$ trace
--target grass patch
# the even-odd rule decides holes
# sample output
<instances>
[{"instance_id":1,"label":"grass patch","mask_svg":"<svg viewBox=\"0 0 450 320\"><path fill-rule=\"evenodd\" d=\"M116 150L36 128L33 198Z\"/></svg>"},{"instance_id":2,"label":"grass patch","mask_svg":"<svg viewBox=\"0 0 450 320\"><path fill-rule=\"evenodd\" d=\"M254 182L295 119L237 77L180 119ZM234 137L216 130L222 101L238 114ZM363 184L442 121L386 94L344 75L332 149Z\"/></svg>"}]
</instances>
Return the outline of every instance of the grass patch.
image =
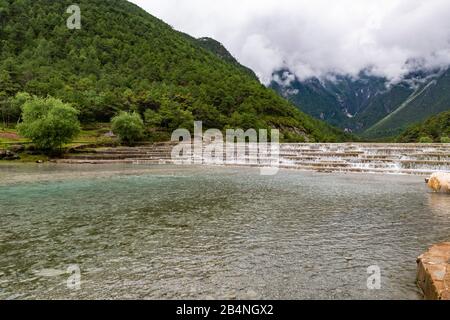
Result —
<instances>
[{"instance_id":1,"label":"grass patch","mask_svg":"<svg viewBox=\"0 0 450 320\"><path fill-rule=\"evenodd\" d=\"M49 161L49 157L44 155L33 155L26 153L19 153L20 159L16 160L0 160L0 163L30 163L43 162L47 162Z\"/></svg>"},{"instance_id":2,"label":"grass patch","mask_svg":"<svg viewBox=\"0 0 450 320\"><path fill-rule=\"evenodd\" d=\"M95 124L85 125L82 129L78 137L74 139L73 144L95 144L107 139L108 137L104 135L110 132L111 128L109 123L99 123Z\"/></svg>"},{"instance_id":3,"label":"grass patch","mask_svg":"<svg viewBox=\"0 0 450 320\"><path fill-rule=\"evenodd\" d=\"M9 128L7 129L4 128L0 129L0 144L14 144L14 143L18 144L23 143L29 141L27 139L20 136L15 129L11 129Z\"/></svg>"},{"instance_id":4,"label":"grass patch","mask_svg":"<svg viewBox=\"0 0 450 320\"><path fill-rule=\"evenodd\" d=\"M26 153L20 153L19 156L20 156L20 160L17 160L17 162L38 162L40 161L45 162L49 161L49 160L48 156L42 155L33 155Z\"/></svg>"}]
</instances>

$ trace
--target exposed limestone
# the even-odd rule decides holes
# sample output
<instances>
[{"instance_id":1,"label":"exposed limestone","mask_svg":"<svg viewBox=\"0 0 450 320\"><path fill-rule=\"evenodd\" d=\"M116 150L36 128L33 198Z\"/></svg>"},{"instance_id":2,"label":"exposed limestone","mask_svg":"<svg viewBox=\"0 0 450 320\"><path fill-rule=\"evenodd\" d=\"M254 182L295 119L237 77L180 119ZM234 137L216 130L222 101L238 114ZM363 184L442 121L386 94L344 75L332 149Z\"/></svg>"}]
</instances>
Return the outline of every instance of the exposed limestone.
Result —
<instances>
[{"instance_id":1,"label":"exposed limestone","mask_svg":"<svg viewBox=\"0 0 450 320\"><path fill-rule=\"evenodd\" d=\"M427 181L428 186L434 191L437 192L450 193L450 173L434 173Z\"/></svg>"},{"instance_id":2,"label":"exposed limestone","mask_svg":"<svg viewBox=\"0 0 450 320\"><path fill-rule=\"evenodd\" d=\"M256 153L248 148L240 148L245 150L246 158L238 158L228 161L225 153L223 165L261 167L265 166L273 160L277 163L279 168L323 172L363 173L412 174L429 176L435 172L450 172L450 144L425 144L349 143L336 144L330 143L289 143L280 145L279 158L275 159ZM108 163L112 161L124 163L134 163L138 164L153 163L171 163L171 151L176 142L150 145L142 145L134 147L98 148L92 146L74 149L59 162L70 163ZM206 165L215 164L203 157L199 162Z\"/></svg>"},{"instance_id":3,"label":"exposed limestone","mask_svg":"<svg viewBox=\"0 0 450 320\"><path fill-rule=\"evenodd\" d=\"M445 242L433 246L425 253L418 257L417 261L418 265L418 269L417 280L418 286L422 289L425 299L430 300L450 300L450 242Z\"/></svg>"}]
</instances>

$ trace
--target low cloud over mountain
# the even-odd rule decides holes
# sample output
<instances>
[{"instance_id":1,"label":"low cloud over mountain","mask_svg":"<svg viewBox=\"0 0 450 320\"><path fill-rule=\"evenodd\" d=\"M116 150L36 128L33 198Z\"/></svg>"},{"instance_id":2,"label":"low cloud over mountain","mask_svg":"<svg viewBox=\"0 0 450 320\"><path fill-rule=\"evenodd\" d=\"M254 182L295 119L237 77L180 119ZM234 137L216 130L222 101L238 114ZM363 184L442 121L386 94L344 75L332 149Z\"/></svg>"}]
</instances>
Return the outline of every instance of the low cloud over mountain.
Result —
<instances>
[{"instance_id":1,"label":"low cloud over mountain","mask_svg":"<svg viewBox=\"0 0 450 320\"><path fill-rule=\"evenodd\" d=\"M363 69L369 69L375 75L382 76L395 81L414 69L429 69L450 65L450 20L448 16L450 5L449 0L357 0L328 1L324 0L242 0L238 1L180 0L132 0L137 4L170 23L177 29L198 37L209 36L222 42L241 63L250 67L255 71L263 82L270 83L273 71L281 69L289 69L301 79L312 77L324 77L331 74L341 74L356 75Z\"/></svg>"}]
</instances>

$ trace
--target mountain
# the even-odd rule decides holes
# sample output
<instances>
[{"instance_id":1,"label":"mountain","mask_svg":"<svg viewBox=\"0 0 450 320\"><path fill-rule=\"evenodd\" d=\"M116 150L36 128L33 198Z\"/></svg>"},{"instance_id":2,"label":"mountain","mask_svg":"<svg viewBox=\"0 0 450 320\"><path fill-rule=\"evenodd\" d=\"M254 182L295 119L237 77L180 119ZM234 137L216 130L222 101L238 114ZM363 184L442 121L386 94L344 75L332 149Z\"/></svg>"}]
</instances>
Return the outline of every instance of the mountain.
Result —
<instances>
[{"instance_id":1,"label":"mountain","mask_svg":"<svg viewBox=\"0 0 450 320\"><path fill-rule=\"evenodd\" d=\"M258 78L254 72L254 71L247 67L239 63L235 57L229 52L223 44L216 40L208 37L195 38L189 35L184 33L183 35L190 41L194 43L194 45L199 46L208 51L214 54L221 59L229 63L234 65L250 75L253 79L258 80Z\"/></svg>"},{"instance_id":2,"label":"mountain","mask_svg":"<svg viewBox=\"0 0 450 320\"><path fill-rule=\"evenodd\" d=\"M301 81L288 70L281 70L275 73L270 87L295 104L303 111L317 118L322 119L333 125L348 131L357 133L368 139L396 136L412 123L423 121L428 117L450 109L450 69L446 70L418 71L409 73L400 82L393 84L384 78L370 75L368 71L363 71L356 77L333 75L324 80L314 78Z\"/></svg>"},{"instance_id":3,"label":"mountain","mask_svg":"<svg viewBox=\"0 0 450 320\"><path fill-rule=\"evenodd\" d=\"M158 126L168 132L194 120L203 120L205 128L264 128L275 127L281 129L284 139L294 141L338 141L349 138L344 133L301 112L290 103L262 85L248 69L242 66L217 42L211 39L195 39L174 29L135 5L123 0L81 0L77 2L81 10L81 30L69 30L65 24L69 16L66 11L73 1L23 0L0 0L0 100L22 91L39 96L54 96L72 104L80 110L80 117L83 122L106 122L120 110L134 110L142 114L150 109Z\"/></svg>"},{"instance_id":4,"label":"mountain","mask_svg":"<svg viewBox=\"0 0 450 320\"><path fill-rule=\"evenodd\" d=\"M436 115L429 118L425 121L421 123L413 125L406 130L398 137L397 141L402 143L419 142L423 139L430 139L430 141L439 142L450 142L450 110Z\"/></svg>"},{"instance_id":5,"label":"mountain","mask_svg":"<svg viewBox=\"0 0 450 320\"><path fill-rule=\"evenodd\" d=\"M373 137L393 136L397 135L413 123L423 121L429 117L445 111L450 110L450 69L421 78L423 80L411 88L411 94L400 104L396 103L397 107L391 112L377 122L364 132L364 136Z\"/></svg>"},{"instance_id":6,"label":"mountain","mask_svg":"<svg viewBox=\"0 0 450 320\"><path fill-rule=\"evenodd\" d=\"M234 65L250 75L254 80L258 80L258 78L254 72L254 71L247 67L239 63L233 55L219 42L211 38L207 37L203 37L196 40L197 44L205 49L210 51L223 60Z\"/></svg>"},{"instance_id":7,"label":"mountain","mask_svg":"<svg viewBox=\"0 0 450 320\"><path fill-rule=\"evenodd\" d=\"M352 130L355 130L357 126L353 124L352 118L364 110L370 102L372 97L385 88L383 79L378 78L361 73L358 78L354 79L349 76L334 75L328 79L320 80L317 78L312 78L301 81L293 74L287 70L283 70L274 74L272 83L269 85L275 90L298 106L305 112L317 118L324 120L333 125Z\"/></svg>"}]
</instances>

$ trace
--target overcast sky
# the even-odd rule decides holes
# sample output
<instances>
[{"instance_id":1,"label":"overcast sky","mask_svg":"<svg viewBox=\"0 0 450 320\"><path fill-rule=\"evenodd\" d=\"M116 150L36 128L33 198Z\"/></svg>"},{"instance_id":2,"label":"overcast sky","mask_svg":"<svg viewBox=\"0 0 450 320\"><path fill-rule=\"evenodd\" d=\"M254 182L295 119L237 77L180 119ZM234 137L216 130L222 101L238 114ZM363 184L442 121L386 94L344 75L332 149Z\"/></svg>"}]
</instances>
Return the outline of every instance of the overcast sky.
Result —
<instances>
[{"instance_id":1,"label":"overcast sky","mask_svg":"<svg viewBox=\"0 0 450 320\"><path fill-rule=\"evenodd\" d=\"M338 73L356 75L360 70L370 67L374 73L393 79L399 79L413 64L409 63L409 67L405 67L407 61L417 61L429 68L450 65L450 0L220 0L131 0L147 11L168 23L176 29L197 37L209 36L223 43L241 63L252 68L265 84L270 79L273 71L286 66L301 78Z\"/></svg>"}]
</instances>

